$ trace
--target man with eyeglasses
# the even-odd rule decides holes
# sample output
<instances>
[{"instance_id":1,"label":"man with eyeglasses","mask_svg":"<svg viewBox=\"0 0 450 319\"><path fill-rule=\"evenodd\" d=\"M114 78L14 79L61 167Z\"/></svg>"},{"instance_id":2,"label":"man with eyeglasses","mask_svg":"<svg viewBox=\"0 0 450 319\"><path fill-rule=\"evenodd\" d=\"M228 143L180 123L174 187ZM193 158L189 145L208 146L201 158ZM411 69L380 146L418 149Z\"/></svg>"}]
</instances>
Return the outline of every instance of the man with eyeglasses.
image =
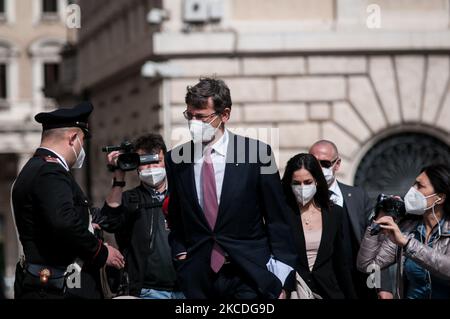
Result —
<instances>
[{"instance_id":1,"label":"man with eyeglasses","mask_svg":"<svg viewBox=\"0 0 450 319\"><path fill-rule=\"evenodd\" d=\"M365 230L369 223L369 219L372 212L373 206L365 190L359 187L355 187L344 184L340 182L336 179L336 173L340 170L341 161L337 147L333 142L326 140L320 140L313 144L309 152L319 160L324 175L329 187L330 200L342 207L346 213L343 223L344 240L346 253L349 259L349 263L352 267L353 280L357 294L360 299L370 299L375 297L374 292L367 287L367 275L361 273L356 270L356 259L360 244ZM382 299L392 299L392 286L388 270L381 271L381 287L378 291L378 297Z\"/></svg>"},{"instance_id":2,"label":"man with eyeglasses","mask_svg":"<svg viewBox=\"0 0 450 319\"><path fill-rule=\"evenodd\" d=\"M168 212L170 232L169 239L180 285L187 298L202 299L270 299L285 297L284 285L292 282L294 272L291 266L295 263L296 253L291 244L293 240L288 221L288 209L285 203L278 171L270 147L262 142L237 135L224 128L230 117L232 103L229 89L222 80L203 77L197 85L187 88L185 115L193 140L172 150L166 157L166 166L170 196Z\"/></svg>"}]
</instances>

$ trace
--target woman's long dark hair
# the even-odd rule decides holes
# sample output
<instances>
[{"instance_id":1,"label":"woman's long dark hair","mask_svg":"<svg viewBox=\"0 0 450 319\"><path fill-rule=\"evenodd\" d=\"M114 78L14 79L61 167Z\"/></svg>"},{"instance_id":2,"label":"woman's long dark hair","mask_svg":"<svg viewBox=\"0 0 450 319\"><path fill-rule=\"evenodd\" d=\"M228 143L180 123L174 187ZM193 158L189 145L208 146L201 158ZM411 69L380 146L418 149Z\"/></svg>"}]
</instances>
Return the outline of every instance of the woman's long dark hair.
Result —
<instances>
[{"instance_id":1,"label":"woman's long dark hair","mask_svg":"<svg viewBox=\"0 0 450 319\"><path fill-rule=\"evenodd\" d=\"M317 206L322 209L329 210L330 203L329 196L328 186L320 165L317 159L313 155L305 153L300 153L291 158L288 162L282 179L282 184L286 199L288 204L294 212L299 212L297 201L291 187L292 183L292 177L295 171L303 168L310 172L317 184L317 191L314 197L314 201Z\"/></svg>"},{"instance_id":2,"label":"woman's long dark hair","mask_svg":"<svg viewBox=\"0 0 450 319\"><path fill-rule=\"evenodd\" d=\"M435 164L428 166L424 167L421 171L421 173L425 173L429 179L436 193L441 194L445 194L446 196L443 206L443 211L446 216L450 216L450 168L448 165L440 164Z\"/></svg>"}]
</instances>

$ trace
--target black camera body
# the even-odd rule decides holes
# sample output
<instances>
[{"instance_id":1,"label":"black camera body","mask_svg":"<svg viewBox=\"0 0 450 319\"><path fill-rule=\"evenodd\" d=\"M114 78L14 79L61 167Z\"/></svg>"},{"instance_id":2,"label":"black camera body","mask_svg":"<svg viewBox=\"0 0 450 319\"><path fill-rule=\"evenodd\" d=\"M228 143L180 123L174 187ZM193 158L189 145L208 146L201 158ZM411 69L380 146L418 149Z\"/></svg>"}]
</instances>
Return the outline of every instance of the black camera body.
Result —
<instances>
[{"instance_id":1,"label":"black camera body","mask_svg":"<svg viewBox=\"0 0 450 319\"><path fill-rule=\"evenodd\" d=\"M391 216L394 220L396 222L405 216L406 212L404 201L400 198L393 195L378 194L376 205L374 209L374 220L382 210L387 216ZM381 228L378 224L372 224L372 228L370 234L372 235L376 235L380 232Z\"/></svg>"},{"instance_id":2,"label":"black camera body","mask_svg":"<svg viewBox=\"0 0 450 319\"><path fill-rule=\"evenodd\" d=\"M106 146L102 148L102 152L109 153L115 151L119 151L123 152L118 156L117 162L117 166L120 170L125 171L131 171L137 169L141 165L151 164L159 162L159 154L151 154L141 155L137 153L134 144L129 141L123 141L120 145L112 146Z\"/></svg>"}]
</instances>

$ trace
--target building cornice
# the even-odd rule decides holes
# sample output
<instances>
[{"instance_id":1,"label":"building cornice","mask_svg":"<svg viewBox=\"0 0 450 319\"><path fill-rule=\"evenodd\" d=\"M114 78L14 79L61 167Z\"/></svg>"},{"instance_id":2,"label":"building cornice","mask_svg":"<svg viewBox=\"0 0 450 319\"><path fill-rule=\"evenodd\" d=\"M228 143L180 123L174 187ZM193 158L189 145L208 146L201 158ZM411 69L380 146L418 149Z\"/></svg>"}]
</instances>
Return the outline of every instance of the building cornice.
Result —
<instances>
[{"instance_id":1,"label":"building cornice","mask_svg":"<svg viewBox=\"0 0 450 319\"><path fill-rule=\"evenodd\" d=\"M325 31L289 33L285 32L275 33L247 33L223 32L204 32L192 33L170 32L156 33L153 38L154 54L165 56L182 56L212 54L216 55L267 54L283 52L284 54L293 53L315 53L358 52L427 51L450 51L450 30L440 31L421 32L415 31Z\"/></svg>"}]
</instances>

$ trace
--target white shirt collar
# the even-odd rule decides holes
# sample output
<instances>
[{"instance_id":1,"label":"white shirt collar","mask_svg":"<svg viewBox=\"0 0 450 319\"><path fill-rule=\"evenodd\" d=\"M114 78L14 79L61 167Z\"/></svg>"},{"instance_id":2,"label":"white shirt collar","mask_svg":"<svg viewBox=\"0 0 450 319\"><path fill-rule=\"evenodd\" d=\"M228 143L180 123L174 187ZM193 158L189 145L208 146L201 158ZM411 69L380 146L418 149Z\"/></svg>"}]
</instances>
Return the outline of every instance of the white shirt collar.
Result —
<instances>
[{"instance_id":1,"label":"white shirt collar","mask_svg":"<svg viewBox=\"0 0 450 319\"><path fill-rule=\"evenodd\" d=\"M336 179L330 187L329 190L333 193L330 197L330 199L338 205L342 207L344 207L344 198L341 190L337 181Z\"/></svg>"},{"instance_id":2,"label":"white shirt collar","mask_svg":"<svg viewBox=\"0 0 450 319\"><path fill-rule=\"evenodd\" d=\"M41 146L40 149L44 149L49 151L57 155L58 156L58 160L63 167L68 171L70 171L69 167L64 157L52 149L44 147Z\"/></svg>"},{"instance_id":3,"label":"white shirt collar","mask_svg":"<svg viewBox=\"0 0 450 319\"><path fill-rule=\"evenodd\" d=\"M215 153L221 156L226 157L227 149L228 148L229 134L228 130L225 129L223 135L211 146L214 151L213 153ZM198 146L199 145L194 145L194 162L197 163L202 161L206 148L202 149L197 148Z\"/></svg>"},{"instance_id":4,"label":"white shirt collar","mask_svg":"<svg viewBox=\"0 0 450 319\"><path fill-rule=\"evenodd\" d=\"M335 179L332 184L329 188L329 190L333 192L334 194L339 195L341 193L340 189L338 185L337 179Z\"/></svg>"},{"instance_id":5,"label":"white shirt collar","mask_svg":"<svg viewBox=\"0 0 450 319\"><path fill-rule=\"evenodd\" d=\"M217 142L212 145L212 149L217 153L225 157L227 152L228 143L229 137L228 131L225 129L223 134Z\"/></svg>"}]
</instances>

